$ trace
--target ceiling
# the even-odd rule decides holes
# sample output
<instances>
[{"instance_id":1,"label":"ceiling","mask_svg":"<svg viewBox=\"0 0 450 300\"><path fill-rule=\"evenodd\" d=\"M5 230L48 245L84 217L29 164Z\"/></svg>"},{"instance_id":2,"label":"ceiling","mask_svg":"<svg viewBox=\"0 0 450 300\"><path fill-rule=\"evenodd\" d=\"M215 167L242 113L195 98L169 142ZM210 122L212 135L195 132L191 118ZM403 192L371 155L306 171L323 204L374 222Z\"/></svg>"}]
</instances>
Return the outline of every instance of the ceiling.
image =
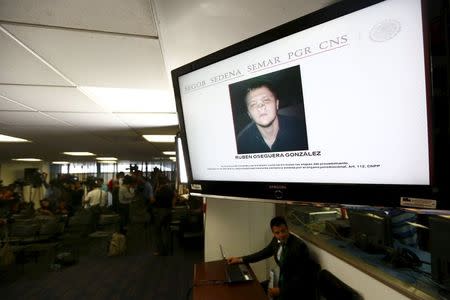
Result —
<instances>
[{"instance_id":1,"label":"ceiling","mask_svg":"<svg viewBox=\"0 0 450 300\"><path fill-rule=\"evenodd\" d=\"M0 0L0 133L32 141L27 143L0 143L0 162L9 162L14 158L33 157L48 161L80 161L60 154L65 151L88 151L100 156L113 156L120 160L146 161L164 158L162 151L175 150L174 143L150 143L142 138L142 134L175 134L178 130L175 103L168 70L172 69L234 43L332 3L337 0L279 0L275 2L271 0L229 0L225 2L217 0L38 0ZM155 126L155 122L164 119L165 125Z\"/></svg>"},{"instance_id":2,"label":"ceiling","mask_svg":"<svg viewBox=\"0 0 450 300\"><path fill-rule=\"evenodd\" d=\"M89 151L101 156L113 156L123 160L150 160L155 157L162 157L162 151L174 149L174 143L154 144L143 139L142 134L174 134L178 131L176 111L166 70L150 1L132 0L61 1L43 0L29 0L23 1L0 0L0 133L29 140L29 143L0 143L0 161L9 161L13 158L32 157L50 161L71 159L61 153L65 151ZM170 120L161 126L154 127L154 122L163 116Z\"/></svg>"}]
</instances>

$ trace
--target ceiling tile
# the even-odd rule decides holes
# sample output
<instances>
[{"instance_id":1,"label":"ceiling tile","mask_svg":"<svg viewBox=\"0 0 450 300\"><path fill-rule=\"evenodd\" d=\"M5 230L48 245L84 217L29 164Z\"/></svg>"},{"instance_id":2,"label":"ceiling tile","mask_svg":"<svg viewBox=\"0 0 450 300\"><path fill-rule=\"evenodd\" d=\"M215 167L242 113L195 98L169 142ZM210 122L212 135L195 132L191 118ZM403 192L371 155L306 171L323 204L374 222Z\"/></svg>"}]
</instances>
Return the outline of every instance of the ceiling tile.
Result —
<instances>
[{"instance_id":1,"label":"ceiling tile","mask_svg":"<svg viewBox=\"0 0 450 300\"><path fill-rule=\"evenodd\" d=\"M9 110L24 111L33 111L29 108L27 108L22 105L19 104L9 100L12 100L7 98L6 98L1 95L2 94L0 90L0 110L1 111ZM2 86L0 84L0 89L1 89Z\"/></svg>"},{"instance_id":2,"label":"ceiling tile","mask_svg":"<svg viewBox=\"0 0 450 300\"><path fill-rule=\"evenodd\" d=\"M0 20L66 27L124 33L157 36L157 30L152 16L151 1L143 0L79 0L75 1L71 0L22 0L18 1L4 0L0 0Z\"/></svg>"},{"instance_id":3,"label":"ceiling tile","mask_svg":"<svg viewBox=\"0 0 450 300\"><path fill-rule=\"evenodd\" d=\"M118 114L115 114L116 116L131 127L134 128L139 128L158 127L178 125L178 119L176 113L170 113L165 114L157 113L133 113L135 114L127 113L122 113Z\"/></svg>"},{"instance_id":4,"label":"ceiling tile","mask_svg":"<svg viewBox=\"0 0 450 300\"><path fill-rule=\"evenodd\" d=\"M58 121L41 113L37 112L16 112L10 111L6 112L4 111L0 111L0 117L1 123L10 126L28 126L32 127L47 126L60 126L64 127L68 125Z\"/></svg>"},{"instance_id":5,"label":"ceiling tile","mask_svg":"<svg viewBox=\"0 0 450 300\"><path fill-rule=\"evenodd\" d=\"M60 87L38 86L0 85L0 96L4 96L10 99L23 104L36 110L47 112L104 112L104 109L98 105L75 87ZM0 110L2 107L1 100L0 102Z\"/></svg>"},{"instance_id":6,"label":"ceiling tile","mask_svg":"<svg viewBox=\"0 0 450 300\"><path fill-rule=\"evenodd\" d=\"M48 115L52 116L58 119L71 124L74 126L82 128L91 128L92 131L100 130L103 128L114 129L127 128L127 125L122 122L116 117L110 113L69 113L59 112L57 113L48 113Z\"/></svg>"},{"instance_id":7,"label":"ceiling tile","mask_svg":"<svg viewBox=\"0 0 450 300\"><path fill-rule=\"evenodd\" d=\"M159 41L154 39L87 32L26 26L10 25L3 25L10 31L58 70L79 86L117 87L124 88L138 88L170 90L169 80L165 70Z\"/></svg>"},{"instance_id":8,"label":"ceiling tile","mask_svg":"<svg viewBox=\"0 0 450 300\"><path fill-rule=\"evenodd\" d=\"M154 112L162 113L171 112L175 113L176 109L173 94L167 91L144 89L106 88L108 87L79 87L80 90L84 92L87 96L108 111L113 112Z\"/></svg>"},{"instance_id":9,"label":"ceiling tile","mask_svg":"<svg viewBox=\"0 0 450 300\"><path fill-rule=\"evenodd\" d=\"M5 33L3 28L0 24L0 43L1 47L0 62L0 83L19 84L60 85L69 85L69 83L43 63L36 57Z\"/></svg>"},{"instance_id":10,"label":"ceiling tile","mask_svg":"<svg viewBox=\"0 0 450 300\"><path fill-rule=\"evenodd\" d=\"M22 137L26 139L35 141L40 140L52 139L53 141L58 140L65 136L81 134L86 134L86 130L80 128L68 126L40 125L42 126L32 126L34 127L26 126L0 126L0 131L5 134L9 135L18 136Z\"/></svg>"}]
</instances>

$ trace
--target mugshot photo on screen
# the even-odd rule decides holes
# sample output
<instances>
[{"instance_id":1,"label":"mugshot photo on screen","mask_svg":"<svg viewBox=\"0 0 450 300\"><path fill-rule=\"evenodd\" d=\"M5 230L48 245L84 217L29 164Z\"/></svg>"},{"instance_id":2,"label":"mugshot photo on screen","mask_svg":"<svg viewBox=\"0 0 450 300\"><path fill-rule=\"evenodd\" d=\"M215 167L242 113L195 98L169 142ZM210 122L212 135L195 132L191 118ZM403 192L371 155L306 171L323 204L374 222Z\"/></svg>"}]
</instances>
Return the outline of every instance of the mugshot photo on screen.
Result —
<instances>
[{"instance_id":1,"label":"mugshot photo on screen","mask_svg":"<svg viewBox=\"0 0 450 300\"><path fill-rule=\"evenodd\" d=\"M238 154L270 152L275 152L308 150L308 143L301 80L301 74L299 65L259 76L229 85L230 94L235 130L237 149Z\"/></svg>"}]
</instances>

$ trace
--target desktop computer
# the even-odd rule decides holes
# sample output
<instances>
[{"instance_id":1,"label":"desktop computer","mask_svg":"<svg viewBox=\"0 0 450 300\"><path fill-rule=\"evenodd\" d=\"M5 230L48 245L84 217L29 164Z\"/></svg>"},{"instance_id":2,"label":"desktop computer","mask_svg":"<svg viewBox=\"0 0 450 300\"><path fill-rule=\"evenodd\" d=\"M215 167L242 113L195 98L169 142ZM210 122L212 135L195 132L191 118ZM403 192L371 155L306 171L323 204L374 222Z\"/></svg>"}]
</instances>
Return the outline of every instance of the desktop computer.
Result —
<instances>
[{"instance_id":1,"label":"desktop computer","mask_svg":"<svg viewBox=\"0 0 450 300\"><path fill-rule=\"evenodd\" d=\"M291 212L291 216L290 221L297 225L302 225L306 224L324 222L330 220L335 220L338 218L338 214L336 210L325 210L324 208L316 207L300 207L294 208Z\"/></svg>"}]
</instances>

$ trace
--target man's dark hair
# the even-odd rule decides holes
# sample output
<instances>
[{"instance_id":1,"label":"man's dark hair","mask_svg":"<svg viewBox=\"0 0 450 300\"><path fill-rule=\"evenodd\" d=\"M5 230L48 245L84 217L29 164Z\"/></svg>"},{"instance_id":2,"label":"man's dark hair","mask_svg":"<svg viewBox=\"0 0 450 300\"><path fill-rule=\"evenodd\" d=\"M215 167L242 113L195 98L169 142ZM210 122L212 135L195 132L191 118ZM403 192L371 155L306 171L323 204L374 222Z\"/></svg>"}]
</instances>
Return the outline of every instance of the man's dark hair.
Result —
<instances>
[{"instance_id":1,"label":"man's dark hair","mask_svg":"<svg viewBox=\"0 0 450 300\"><path fill-rule=\"evenodd\" d=\"M133 177L129 175L125 175L125 177L123 179L122 183L125 184L130 184L134 183L134 179Z\"/></svg>"},{"instance_id":2,"label":"man's dark hair","mask_svg":"<svg viewBox=\"0 0 450 300\"><path fill-rule=\"evenodd\" d=\"M273 228L274 226L278 226L285 225L287 228L288 226L286 220L283 218L285 217L277 216L273 218L272 219L270 222L270 227Z\"/></svg>"},{"instance_id":3,"label":"man's dark hair","mask_svg":"<svg viewBox=\"0 0 450 300\"><path fill-rule=\"evenodd\" d=\"M252 91L259 88L264 87L265 87L270 90L273 95L274 95L275 99L279 99L278 98L277 92L275 88L270 82L266 81L254 81L253 83L252 81L248 87L247 86L245 100L247 103L247 95Z\"/></svg>"}]
</instances>

